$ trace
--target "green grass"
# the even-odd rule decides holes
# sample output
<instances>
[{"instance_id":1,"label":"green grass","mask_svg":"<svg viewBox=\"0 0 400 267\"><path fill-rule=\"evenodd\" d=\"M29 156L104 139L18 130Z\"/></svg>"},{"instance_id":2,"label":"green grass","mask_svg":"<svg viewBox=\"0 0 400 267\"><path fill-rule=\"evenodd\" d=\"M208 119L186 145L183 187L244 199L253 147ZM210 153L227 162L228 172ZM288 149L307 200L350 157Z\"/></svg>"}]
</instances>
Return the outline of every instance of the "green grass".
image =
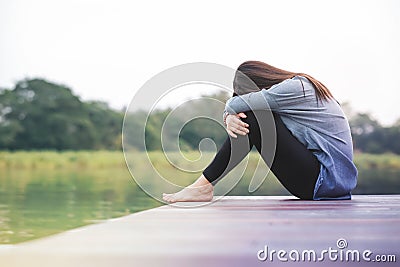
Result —
<instances>
[{"instance_id":1,"label":"green grass","mask_svg":"<svg viewBox=\"0 0 400 267\"><path fill-rule=\"evenodd\" d=\"M123 153L120 151L63 151L59 152L55 151L18 151L14 152L2 151L0 154L0 170L11 170L15 169L22 170L46 169L53 170L69 168L67 169L86 169L99 168L103 169L116 168L125 168L125 163Z\"/></svg>"},{"instance_id":2,"label":"green grass","mask_svg":"<svg viewBox=\"0 0 400 267\"><path fill-rule=\"evenodd\" d=\"M0 154L0 170L6 171L19 170L69 170L120 169L126 169L124 154L120 151L64 151L60 152L52 151L18 151L14 152L2 151ZM400 193L400 156L392 154L384 154L378 155L358 153L354 156L354 160L359 172L358 186L354 193L364 194L379 193ZM171 180L180 183L186 183L198 176L199 172L180 174L177 175L177 169L170 164L166 159L164 154L159 151L152 151L147 154L151 159L154 167L162 174L170 177ZM187 152L183 152L183 156L177 152L170 153L169 156L179 167L188 168L194 167L198 170L204 168L206 163L210 161L212 157L213 153L204 153L202 160L194 161L200 157L199 151L191 151ZM143 152L133 152L128 158L133 161L129 164L141 173L146 173L143 162L148 159ZM254 152L250 154L249 167L255 166L258 159L258 154Z\"/></svg>"},{"instance_id":3,"label":"green grass","mask_svg":"<svg viewBox=\"0 0 400 267\"><path fill-rule=\"evenodd\" d=\"M354 161L359 172L358 180L358 184L356 188L353 192L355 194L391 194L393 193L400 194L400 156L392 154L383 154L379 155L371 154L359 154L361 153L355 155Z\"/></svg>"}]
</instances>

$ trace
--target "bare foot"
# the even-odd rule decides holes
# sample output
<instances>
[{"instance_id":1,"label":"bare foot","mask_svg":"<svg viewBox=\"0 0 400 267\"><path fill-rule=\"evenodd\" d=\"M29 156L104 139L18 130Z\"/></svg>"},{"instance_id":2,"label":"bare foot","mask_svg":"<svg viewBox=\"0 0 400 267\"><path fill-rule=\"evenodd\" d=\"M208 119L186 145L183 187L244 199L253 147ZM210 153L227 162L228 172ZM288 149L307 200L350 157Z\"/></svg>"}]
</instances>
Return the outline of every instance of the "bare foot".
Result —
<instances>
[{"instance_id":1,"label":"bare foot","mask_svg":"<svg viewBox=\"0 0 400 267\"><path fill-rule=\"evenodd\" d=\"M169 194L163 193L163 200L164 200L170 203L179 202L210 202L213 198L213 185L206 180L205 176L202 176L192 184L186 187L180 191L176 193Z\"/></svg>"}]
</instances>

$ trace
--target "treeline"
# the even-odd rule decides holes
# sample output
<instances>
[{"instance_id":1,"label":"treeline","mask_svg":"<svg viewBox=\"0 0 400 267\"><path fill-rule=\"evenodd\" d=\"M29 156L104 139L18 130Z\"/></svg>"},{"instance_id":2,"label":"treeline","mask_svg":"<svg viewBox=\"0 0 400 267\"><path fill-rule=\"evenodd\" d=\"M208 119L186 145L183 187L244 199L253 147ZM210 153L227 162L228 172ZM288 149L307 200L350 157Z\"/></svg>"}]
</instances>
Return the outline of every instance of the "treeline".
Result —
<instances>
[{"instance_id":1,"label":"treeline","mask_svg":"<svg viewBox=\"0 0 400 267\"><path fill-rule=\"evenodd\" d=\"M352 133L354 148L359 151L373 154L390 153L400 154L400 119L397 120L393 125L386 127L383 126L376 120L367 113L358 113L355 115L350 117L349 121Z\"/></svg>"},{"instance_id":2,"label":"treeline","mask_svg":"<svg viewBox=\"0 0 400 267\"><path fill-rule=\"evenodd\" d=\"M204 145L200 149L211 150L215 149L211 143L215 144L217 149L220 147L227 136L225 129L221 126L224 104L229 97L223 93L189 101L174 109L154 110L150 113L142 111L128 112L125 119L124 128L124 148L132 148L140 150L197 150L200 144ZM206 138L210 139L214 142L203 142L201 141ZM145 138L145 145L142 139Z\"/></svg>"},{"instance_id":3,"label":"treeline","mask_svg":"<svg viewBox=\"0 0 400 267\"><path fill-rule=\"evenodd\" d=\"M124 113L111 110L105 102L84 102L74 95L70 89L65 86L56 84L40 79L31 79L18 82L13 90L1 89L0 94L0 149L17 150L41 150L45 149L64 150L69 149L73 150L88 149L117 149L121 147L121 127Z\"/></svg>"},{"instance_id":4,"label":"treeline","mask_svg":"<svg viewBox=\"0 0 400 267\"><path fill-rule=\"evenodd\" d=\"M74 150L121 149L122 137L122 126L124 111L117 111L110 108L106 103L94 101L86 102L79 99L68 87L52 83L42 79L27 79L17 83L13 89L0 89L0 150ZM124 143L127 147L139 150L181 149L185 150L198 149L200 141L206 138L212 139L218 148L227 136L226 131L214 120L220 120L223 108L223 104L229 96L222 94L211 96L221 102L204 99L189 102L175 110L171 114L172 109L156 110L149 115L142 111L136 111L128 114L125 122ZM388 152L400 154L400 120L388 127L383 126L368 113L348 114L356 151L371 153L384 153ZM165 122L169 130L163 132L163 142L161 142L161 129ZM146 121L146 128L145 133L146 145L141 138L142 130ZM345 110L349 109L348 105L344 105ZM201 114L198 118L190 119Z\"/></svg>"}]
</instances>

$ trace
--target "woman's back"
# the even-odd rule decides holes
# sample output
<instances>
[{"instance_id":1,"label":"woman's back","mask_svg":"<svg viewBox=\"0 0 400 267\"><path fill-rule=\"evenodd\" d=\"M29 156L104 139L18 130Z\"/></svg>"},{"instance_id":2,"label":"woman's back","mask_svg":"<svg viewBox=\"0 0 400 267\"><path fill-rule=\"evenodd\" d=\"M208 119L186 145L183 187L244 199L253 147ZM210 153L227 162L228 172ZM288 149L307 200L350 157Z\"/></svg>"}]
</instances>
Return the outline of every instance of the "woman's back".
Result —
<instances>
[{"instance_id":1,"label":"woman's back","mask_svg":"<svg viewBox=\"0 0 400 267\"><path fill-rule=\"evenodd\" d=\"M314 199L349 199L351 196L350 192L356 187L357 170L353 162L353 148L350 129L348 122L340 106L334 99L324 100L318 100L316 96L315 89L311 82L306 77L296 76L271 87L270 89L248 94L233 98L227 102L227 111L233 112L248 110L270 109L274 112L280 115L283 122L293 135L311 151L317 157L321 164L321 170L315 188L314 195Z\"/></svg>"}]
</instances>

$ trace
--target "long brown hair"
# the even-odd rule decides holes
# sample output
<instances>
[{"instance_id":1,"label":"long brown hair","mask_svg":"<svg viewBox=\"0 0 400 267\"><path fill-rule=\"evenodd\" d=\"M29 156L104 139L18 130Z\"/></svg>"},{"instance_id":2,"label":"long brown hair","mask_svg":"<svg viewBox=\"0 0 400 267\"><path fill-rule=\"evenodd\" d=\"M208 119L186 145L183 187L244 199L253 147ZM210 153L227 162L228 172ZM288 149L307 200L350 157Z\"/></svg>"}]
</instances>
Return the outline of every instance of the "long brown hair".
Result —
<instances>
[{"instance_id":1,"label":"long brown hair","mask_svg":"<svg viewBox=\"0 0 400 267\"><path fill-rule=\"evenodd\" d=\"M268 89L274 85L279 83L287 79L290 79L296 76L302 76L307 78L314 86L316 91L316 95L319 100L324 100L333 99L333 96L327 87L323 84L308 74L302 73L291 72L277 68L263 62L259 61L246 61L239 66L236 72L233 84L234 94L239 95L262 89ZM258 88L254 88L249 82L249 78Z\"/></svg>"}]
</instances>

